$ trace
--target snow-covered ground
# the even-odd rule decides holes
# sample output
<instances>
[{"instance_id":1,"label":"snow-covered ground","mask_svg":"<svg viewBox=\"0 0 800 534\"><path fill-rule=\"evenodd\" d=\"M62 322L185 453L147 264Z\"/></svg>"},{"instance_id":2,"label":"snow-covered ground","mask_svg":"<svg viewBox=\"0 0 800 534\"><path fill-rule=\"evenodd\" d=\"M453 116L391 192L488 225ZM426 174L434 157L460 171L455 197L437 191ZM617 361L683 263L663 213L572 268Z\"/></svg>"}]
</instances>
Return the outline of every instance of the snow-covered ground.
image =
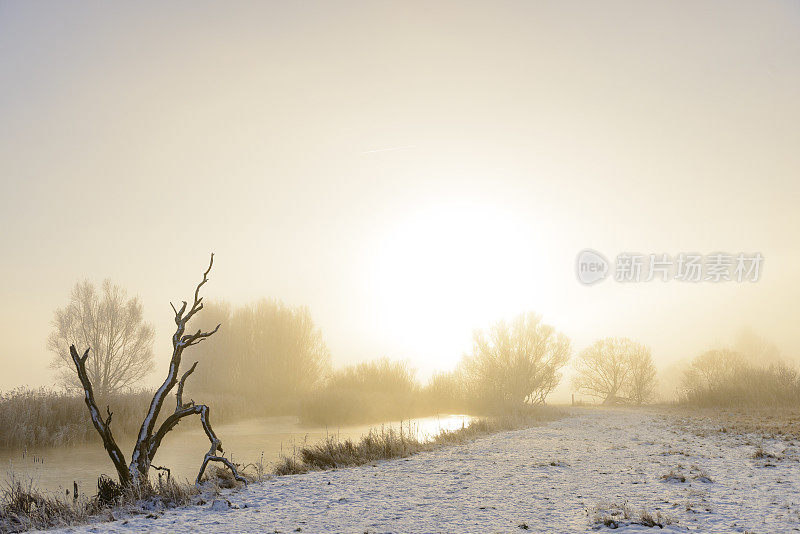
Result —
<instances>
[{"instance_id":1,"label":"snow-covered ground","mask_svg":"<svg viewBox=\"0 0 800 534\"><path fill-rule=\"evenodd\" d=\"M571 416L540 427L488 436L466 444L368 466L276 478L227 495L234 507L207 504L157 513L157 518L138 516L70 529L74 532L432 532L580 532L609 528L595 523L596 510L627 506L632 512L659 512L675 521L663 531L738 532L788 532L800 530L800 447L797 443L717 432L698 435L675 417L648 410L574 409ZM624 532L644 532L652 529L621 521ZM758 446L774 457L753 458ZM661 478L671 472L675 475L669 481Z\"/></svg>"}]
</instances>

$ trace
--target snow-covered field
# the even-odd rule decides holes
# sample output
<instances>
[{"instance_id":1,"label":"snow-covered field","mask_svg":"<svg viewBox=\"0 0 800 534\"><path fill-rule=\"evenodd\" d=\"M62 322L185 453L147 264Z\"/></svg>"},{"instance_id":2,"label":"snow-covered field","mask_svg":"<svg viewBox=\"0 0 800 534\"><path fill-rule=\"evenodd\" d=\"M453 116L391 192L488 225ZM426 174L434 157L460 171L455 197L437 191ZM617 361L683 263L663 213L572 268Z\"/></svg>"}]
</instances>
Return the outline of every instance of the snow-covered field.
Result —
<instances>
[{"instance_id":1,"label":"snow-covered field","mask_svg":"<svg viewBox=\"0 0 800 534\"><path fill-rule=\"evenodd\" d=\"M609 528L594 522L598 513L618 511L626 505L634 517L644 510L673 520L663 531L738 532L792 532L800 529L800 444L748 435L713 432L698 435L675 417L648 410L573 409L571 416L541 427L493 435L466 444L368 466L276 478L227 495L233 507L216 503L159 512L155 517L136 516L66 530L76 532L446 532L578 532ZM624 532L644 532L652 529L623 520L618 523ZM759 445L767 455L753 457Z\"/></svg>"}]
</instances>

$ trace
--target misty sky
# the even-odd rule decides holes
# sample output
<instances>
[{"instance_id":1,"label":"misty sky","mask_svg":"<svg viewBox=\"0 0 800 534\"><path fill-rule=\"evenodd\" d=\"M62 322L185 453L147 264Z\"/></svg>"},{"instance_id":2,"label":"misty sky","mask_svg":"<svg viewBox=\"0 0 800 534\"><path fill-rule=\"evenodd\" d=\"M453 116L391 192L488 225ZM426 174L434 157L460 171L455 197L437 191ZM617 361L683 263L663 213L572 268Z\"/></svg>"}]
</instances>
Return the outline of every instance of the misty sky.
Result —
<instances>
[{"instance_id":1,"label":"misty sky","mask_svg":"<svg viewBox=\"0 0 800 534\"><path fill-rule=\"evenodd\" d=\"M206 298L241 303L265 296L309 307L338 365L385 355L409 360L424 377L436 368L451 368L469 346L472 328L531 309L571 337L577 350L606 335L624 335L650 345L662 365L728 341L745 324L776 342L786 355L798 354L800 149L800 5L794 2L236 2L51 3L1 1L0 6L0 251L1 389L53 382L45 345L54 308L64 305L76 280L111 278L142 298L147 319L155 324L157 362L167 362L173 325L169 300L188 299L213 250L217 260ZM760 252L766 257L761 280L755 284L604 283L584 288L574 277L575 255L589 246L613 258L619 253Z\"/></svg>"}]
</instances>

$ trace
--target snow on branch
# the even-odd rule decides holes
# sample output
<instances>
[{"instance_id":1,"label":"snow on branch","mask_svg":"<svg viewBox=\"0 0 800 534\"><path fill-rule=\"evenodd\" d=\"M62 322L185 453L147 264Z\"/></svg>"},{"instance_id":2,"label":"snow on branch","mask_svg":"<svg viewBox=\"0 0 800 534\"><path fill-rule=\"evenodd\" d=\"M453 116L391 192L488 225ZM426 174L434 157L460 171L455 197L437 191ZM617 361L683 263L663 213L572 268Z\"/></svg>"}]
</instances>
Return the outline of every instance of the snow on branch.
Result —
<instances>
[{"instance_id":1,"label":"snow on branch","mask_svg":"<svg viewBox=\"0 0 800 534\"><path fill-rule=\"evenodd\" d=\"M154 394L139 431L128 467L114 439L110 428L112 412L107 408L108 417L104 421L95 402L91 383L86 372L85 365L89 351L79 356L74 346L69 348L86 395L86 401L94 426L103 439L104 445L116 467L121 484L128 485L147 481L150 468L162 469L151 464L165 436L185 417L199 415L204 429L211 443L210 451L205 454L197 479L198 485L209 461L223 462L230 469L237 481L246 482L232 462L222 456L216 456L217 452L223 453L222 444L209 423L209 407L205 405L196 405L193 400L187 403L182 402L186 379L196 370L197 361L178 378L184 349L211 337L220 329L219 323L212 331L205 332L199 329L193 334L185 334L188 321L203 308L203 299L200 295L200 290L209 280L208 276L213 265L213 253L209 265L196 287L191 307L184 300L179 310L171 303L175 316L176 330L173 336L173 352L165 380ZM156 431L156 424L165 400L177 385L175 410L161 424Z\"/></svg>"},{"instance_id":2,"label":"snow on branch","mask_svg":"<svg viewBox=\"0 0 800 534\"><path fill-rule=\"evenodd\" d=\"M86 370L86 364L89 354L88 347L82 356L78 354L75 345L70 345L70 354L75 365L77 373L85 394L85 402L90 413L93 425L102 439L104 447L107 451L117 471L121 483L125 484L130 481L130 476L125 459L113 436L111 429L112 412L107 406L107 419L103 419L95 401L92 385Z\"/></svg>"}]
</instances>

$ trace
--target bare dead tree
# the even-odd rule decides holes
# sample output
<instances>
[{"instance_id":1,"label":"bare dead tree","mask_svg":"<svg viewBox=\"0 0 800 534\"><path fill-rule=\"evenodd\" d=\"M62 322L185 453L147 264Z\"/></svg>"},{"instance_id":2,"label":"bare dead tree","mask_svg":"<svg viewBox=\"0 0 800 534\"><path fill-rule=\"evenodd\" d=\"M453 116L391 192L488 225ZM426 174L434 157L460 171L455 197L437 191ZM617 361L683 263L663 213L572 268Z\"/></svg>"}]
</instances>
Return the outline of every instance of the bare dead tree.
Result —
<instances>
[{"instance_id":1,"label":"bare dead tree","mask_svg":"<svg viewBox=\"0 0 800 534\"><path fill-rule=\"evenodd\" d=\"M74 345L70 345L70 353L77 370L78 376L85 393L85 402L88 408L94 426L101 437L104 445L115 467L121 484L128 485L132 479L123 454L116 443L110 427L113 412L107 407L108 418L103 419L95 401L92 385L86 370L86 362L88 358L90 349L87 348L82 356L79 355Z\"/></svg>"},{"instance_id":2,"label":"bare dead tree","mask_svg":"<svg viewBox=\"0 0 800 534\"><path fill-rule=\"evenodd\" d=\"M184 300L180 309L171 304L175 316L176 330L172 338L173 352L166 378L155 393L142 423L133 451L130 464L126 466L124 457L114 439L110 428L112 412L107 407L108 417L103 419L95 401L91 381L86 370L86 362L89 352L88 348L81 357L74 346L70 346L70 352L85 394L85 400L93 422L116 469L121 485L138 484L147 480L153 460L164 438L184 418L196 414L200 416L202 425L211 445L204 457L195 482L199 484L209 462L220 462L229 468L237 481L247 483L232 462L223 456L222 442L212 429L209 418L210 409L207 405L197 404L192 400L187 403L182 402L185 381L197 367L197 361L179 378L180 366L184 350L210 337L218 331L221 325L209 331L198 330L192 334L185 334L188 321L204 308L200 291L207 282L213 263L213 253L209 265L195 291L191 308ZM165 400L176 386L176 408L156 430L156 424Z\"/></svg>"}]
</instances>

